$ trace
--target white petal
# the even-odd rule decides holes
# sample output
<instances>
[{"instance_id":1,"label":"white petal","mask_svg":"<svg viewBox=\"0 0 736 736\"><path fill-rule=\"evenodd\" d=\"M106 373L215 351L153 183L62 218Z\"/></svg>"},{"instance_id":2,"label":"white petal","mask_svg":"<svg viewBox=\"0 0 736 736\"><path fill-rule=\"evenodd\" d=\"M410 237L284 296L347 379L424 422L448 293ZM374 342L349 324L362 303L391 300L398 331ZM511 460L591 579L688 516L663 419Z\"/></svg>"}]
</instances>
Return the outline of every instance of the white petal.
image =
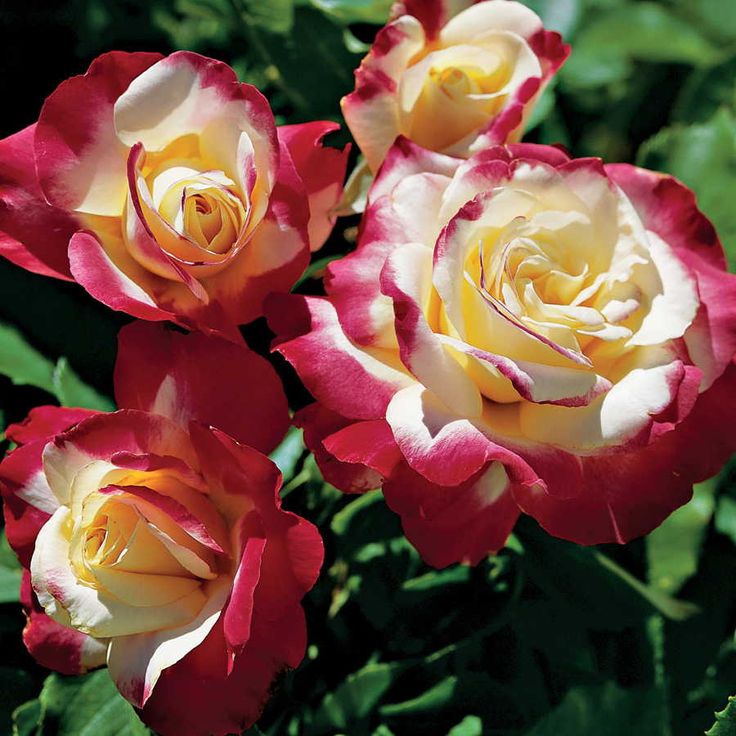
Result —
<instances>
[{"instance_id":1,"label":"white petal","mask_svg":"<svg viewBox=\"0 0 736 736\"><path fill-rule=\"evenodd\" d=\"M521 3L510 0L489 0L473 5L449 20L440 33L440 43L445 46L469 42L481 38L486 34L493 31L510 31L524 38L529 38L543 26L539 16Z\"/></svg>"},{"instance_id":2,"label":"white petal","mask_svg":"<svg viewBox=\"0 0 736 736\"><path fill-rule=\"evenodd\" d=\"M203 642L218 620L230 591L231 581L223 577L212 583L208 592L209 596L198 616L186 625L175 628L130 636L117 637L110 642L107 664L111 675L121 693L136 707L143 707L150 695L163 670L175 664Z\"/></svg>"},{"instance_id":3,"label":"white petal","mask_svg":"<svg viewBox=\"0 0 736 736\"><path fill-rule=\"evenodd\" d=\"M629 340L627 344L636 346L661 344L668 340L682 337L695 318L700 303L696 285L692 276L673 251L661 238L652 232L648 232L650 244L650 253L661 282L661 293L654 296L648 312L639 329Z\"/></svg>"}]
</instances>

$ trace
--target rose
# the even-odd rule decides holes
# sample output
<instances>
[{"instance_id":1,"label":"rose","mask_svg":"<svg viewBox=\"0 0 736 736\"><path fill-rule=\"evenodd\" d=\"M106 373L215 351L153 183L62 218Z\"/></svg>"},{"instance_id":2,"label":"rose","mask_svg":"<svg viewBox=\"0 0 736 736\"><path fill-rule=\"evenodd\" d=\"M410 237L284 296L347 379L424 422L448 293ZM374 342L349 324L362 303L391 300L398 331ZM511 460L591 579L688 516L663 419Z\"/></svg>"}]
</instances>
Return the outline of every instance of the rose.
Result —
<instances>
[{"instance_id":1,"label":"rose","mask_svg":"<svg viewBox=\"0 0 736 736\"><path fill-rule=\"evenodd\" d=\"M298 664L305 650L305 624L299 600L314 583L322 560L322 544L316 529L305 520L280 509L278 469L263 455L277 444L289 422L282 386L270 365L244 347L196 333L185 336L139 322L122 330L114 383L120 411L110 414L54 407L36 408L24 423L8 427L7 434L19 445L0 465L7 537L26 570L21 594L29 616L23 637L31 653L43 664L66 673L78 673L105 663L122 694L140 709L143 719L161 734L227 734L248 727L257 719L276 673Z\"/></svg>"},{"instance_id":2,"label":"rose","mask_svg":"<svg viewBox=\"0 0 736 736\"><path fill-rule=\"evenodd\" d=\"M71 675L106 663L118 688L155 730L163 734L203 735L239 732L256 721L277 672L300 663L305 647L305 622L299 599L314 584L322 559L322 542L312 524L280 509L278 470L263 454L278 442L288 424L287 406L279 380L268 363L244 347L196 333L185 336L139 322L122 330L115 382L120 411L110 414L55 407L36 408L24 423L10 427L7 434L19 445L0 465L8 540L26 569L22 594L28 617L23 640L40 663Z\"/></svg>"},{"instance_id":3,"label":"rose","mask_svg":"<svg viewBox=\"0 0 736 736\"><path fill-rule=\"evenodd\" d=\"M371 191L357 252L329 266L326 284L329 299L274 295L267 306L279 350L294 366L317 401L297 418L329 481L346 491L362 491L382 484L387 503L401 515L406 534L429 563L439 567L461 559L473 562L503 545L521 511L534 516L551 534L581 543L623 542L649 531L690 497L692 483L712 475L736 445L733 433L723 431L736 417L736 368L728 367L736 350L736 277L726 273L723 251L711 224L697 209L693 194L675 179L627 165L604 165L597 159L573 160L556 148L527 144L489 148L464 161L429 152L400 139L391 151Z\"/></svg>"},{"instance_id":4,"label":"rose","mask_svg":"<svg viewBox=\"0 0 736 736\"><path fill-rule=\"evenodd\" d=\"M570 51L557 33L545 30L539 17L527 7L511 0L489 0L475 4L467 0L407 0L394 6L394 19L379 32L371 49L356 72L356 89L341 101L344 117L371 170L375 173L399 133L428 149L463 156L483 145L519 140L525 123L541 91L565 60Z\"/></svg>"},{"instance_id":5,"label":"rose","mask_svg":"<svg viewBox=\"0 0 736 736\"><path fill-rule=\"evenodd\" d=\"M112 52L96 58L86 74L64 81L44 103L38 123L0 142L0 254L29 270L78 282L93 296L113 308L150 321L171 319L185 326L216 330L239 339L235 326L259 316L263 297L271 290L288 290L307 264L310 250L319 248L333 225L328 211L340 197L347 152L321 148L320 140L337 125L323 121L277 129L267 101L253 86L239 83L232 69L220 62L185 51L164 58L157 54Z\"/></svg>"}]
</instances>

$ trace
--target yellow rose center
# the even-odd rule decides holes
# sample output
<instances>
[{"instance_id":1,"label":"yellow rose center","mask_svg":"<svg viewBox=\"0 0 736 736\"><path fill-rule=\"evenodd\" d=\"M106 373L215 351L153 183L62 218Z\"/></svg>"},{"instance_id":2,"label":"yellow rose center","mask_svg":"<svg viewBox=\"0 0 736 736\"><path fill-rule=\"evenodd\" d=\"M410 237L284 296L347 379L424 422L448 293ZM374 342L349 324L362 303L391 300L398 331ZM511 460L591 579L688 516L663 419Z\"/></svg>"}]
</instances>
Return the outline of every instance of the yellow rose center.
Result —
<instances>
[{"instance_id":1,"label":"yellow rose center","mask_svg":"<svg viewBox=\"0 0 736 736\"><path fill-rule=\"evenodd\" d=\"M517 218L498 235L482 239L476 248L470 249L466 264L466 278L489 306L516 323L579 355L600 370L605 351L599 350L600 342L622 345L621 341L630 337L641 318L642 295L636 285L630 282L623 283L607 272L599 273L583 256L579 249L561 239L557 241L534 236L532 223L524 218ZM629 265L643 265L648 262L643 259L633 259Z\"/></svg>"},{"instance_id":2,"label":"yellow rose center","mask_svg":"<svg viewBox=\"0 0 736 736\"><path fill-rule=\"evenodd\" d=\"M486 354L504 356L525 365L544 366L546 371L587 386L577 372L600 377L599 387L615 384L643 361L656 359L655 354L642 352L641 345L647 345L646 330L660 318L652 309L662 298L663 288L648 236L624 200L602 178L593 178L581 195L550 170L520 166L517 181L490 189L478 204L478 215L455 230L446 252L463 256L443 258L435 282L439 290L429 303L430 327L449 338L448 349L467 370L484 396L499 403L514 403L523 399L498 366L456 349L452 341L459 340ZM451 274L455 285L445 279Z\"/></svg>"},{"instance_id":3,"label":"yellow rose center","mask_svg":"<svg viewBox=\"0 0 736 736\"><path fill-rule=\"evenodd\" d=\"M178 513L190 514L177 499L197 499L200 513L204 510L210 524L224 529L223 522L206 497L173 476L152 472L124 473L114 480L116 487L110 494L104 490L89 493L81 503L81 515L67 531L70 548L70 562L80 583L135 605L140 601L166 602L190 594L206 581L215 579L229 564L229 555L218 554L205 544L175 518ZM192 515L189 523L196 529L204 529L202 520ZM219 533L220 541L227 538L227 534Z\"/></svg>"},{"instance_id":4,"label":"yellow rose center","mask_svg":"<svg viewBox=\"0 0 736 736\"><path fill-rule=\"evenodd\" d=\"M187 135L176 139L161 151L140 151L134 163L134 183L124 212L123 233L125 246L129 254L144 268L165 279L181 280L174 267L156 254L140 230L141 219L157 248L174 258L178 267L203 278L214 275L227 266L246 244L263 211L263 198L257 180L251 191L244 191L244 183L238 171L221 168L222 163L212 156L204 154L197 136ZM98 230L104 225L96 220L88 224Z\"/></svg>"},{"instance_id":5,"label":"yellow rose center","mask_svg":"<svg viewBox=\"0 0 736 736\"><path fill-rule=\"evenodd\" d=\"M234 182L221 171L203 171L187 166L172 166L150 176L154 204L159 214L176 232L192 241L202 249L214 253L224 254L234 245L245 223L246 210L236 191Z\"/></svg>"}]
</instances>

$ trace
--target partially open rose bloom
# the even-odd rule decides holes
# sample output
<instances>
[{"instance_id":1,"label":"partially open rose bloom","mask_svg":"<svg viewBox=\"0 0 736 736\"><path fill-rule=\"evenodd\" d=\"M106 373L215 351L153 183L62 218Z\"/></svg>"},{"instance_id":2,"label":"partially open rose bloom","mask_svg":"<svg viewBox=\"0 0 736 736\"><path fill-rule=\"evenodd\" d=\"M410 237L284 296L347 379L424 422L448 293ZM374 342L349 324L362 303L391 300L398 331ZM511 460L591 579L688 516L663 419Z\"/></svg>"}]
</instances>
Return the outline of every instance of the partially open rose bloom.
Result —
<instances>
[{"instance_id":1,"label":"partially open rose bloom","mask_svg":"<svg viewBox=\"0 0 736 736\"><path fill-rule=\"evenodd\" d=\"M545 30L539 17L526 6L512 0L407 0L394 5L394 19L379 32L371 49L356 72L356 89L341 101L345 119L371 170L375 173L397 136L402 135L427 149L463 156L484 145L520 140L525 122L541 92L570 52L557 33Z\"/></svg>"},{"instance_id":2,"label":"partially open rose bloom","mask_svg":"<svg viewBox=\"0 0 736 736\"><path fill-rule=\"evenodd\" d=\"M157 54L110 52L95 59L86 74L66 80L46 99L38 123L0 142L0 254L29 270L79 282L91 295L111 307L146 320L168 320L237 337L234 327L259 316L264 295L273 290L288 290L307 265L310 251L320 247L331 229L330 209L340 197L347 152L322 148L320 140L337 125L322 121L277 129L267 101L253 86L239 83L233 70L223 63L185 51L164 58Z\"/></svg>"},{"instance_id":3,"label":"partially open rose bloom","mask_svg":"<svg viewBox=\"0 0 736 736\"><path fill-rule=\"evenodd\" d=\"M308 521L280 509L280 473L264 454L278 442L288 423L286 402L277 376L265 361L242 346L196 334L185 336L142 322L122 330L115 388L121 410L110 414L47 406L33 410L25 422L8 428L7 434L19 445L0 465L8 540L25 568L22 597L28 616L23 641L41 664L71 675L105 664L121 693L140 710L141 718L164 736L202 736L239 732L257 720L277 673L300 662L305 650L305 622L300 600L315 582L323 557L320 535Z\"/></svg>"},{"instance_id":4,"label":"partially open rose bloom","mask_svg":"<svg viewBox=\"0 0 736 736\"><path fill-rule=\"evenodd\" d=\"M298 420L329 481L346 491L362 491L382 484L388 505L401 515L406 534L430 564L441 566L460 560L475 561L503 545L521 511L534 516L551 534L581 543L623 542L648 532L690 497L692 484L715 473L736 445L735 433L723 430L736 420L736 278L726 272L723 252L713 227L697 208L693 194L673 178L625 165L603 165L599 159L571 159L557 148L527 144L492 147L465 161L426 151L399 139L372 188L357 252L329 265L327 299L274 295L266 307L279 338L277 348L294 366L318 402L304 410Z\"/></svg>"}]
</instances>

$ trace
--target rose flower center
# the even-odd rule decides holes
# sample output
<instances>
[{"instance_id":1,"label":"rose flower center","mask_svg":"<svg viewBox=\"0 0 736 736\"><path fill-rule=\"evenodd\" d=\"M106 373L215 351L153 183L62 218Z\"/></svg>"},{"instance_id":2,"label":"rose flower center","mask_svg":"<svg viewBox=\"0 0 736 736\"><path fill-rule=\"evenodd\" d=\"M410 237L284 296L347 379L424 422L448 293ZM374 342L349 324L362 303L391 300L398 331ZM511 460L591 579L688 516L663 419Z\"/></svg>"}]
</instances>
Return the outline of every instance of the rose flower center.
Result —
<instances>
[{"instance_id":1,"label":"rose flower center","mask_svg":"<svg viewBox=\"0 0 736 736\"><path fill-rule=\"evenodd\" d=\"M253 218L254 202L260 195L246 189L237 172L223 169L222 162L204 154L195 136L181 136L161 151L147 152L139 146L132 147L129 159L130 193L126 207L124 234L128 252L143 267L163 278L179 281L181 269L191 272L196 269L196 278L212 276L227 266L246 244L256 222Z\"/></svg>"},{"instance_id":2,"label":"rose flower center","mask_svg":"<svg viewBox=\"0 0 736 736\"><path fill-rule=\"evenodd\" d=\"M518 216L502 228L479 232L478 246L469 249L465 267L465 280L482 299L484 304L510 322L577 355L582 363L604 374L610 370L607 345L616 345L616 354L625 352L625 340L630 338L642 320L644 298L635 281L621 276L640 266L650 266L649 261L638 254L619 259L612 253L610 261L600 263L587 255L601 250L587 248L585 239L568 239L580 222L569 221L570 226L555 233L540 226L533 217Z\"/></svg>"},{"instance_id":3,"label":"rose flower center","mask_svg":"<svg viewBox=\"0 0 736 736\"><path fill-rule=\"evenodd\" d=\"M229 565L227 557L207 544L205 526L201 520L192 515L185 524L180 522L190 514L176 497L196 497L206 509L207 515L222 521L203 495L173 477L142 473L133 473L116 480L115 485L103 488L86 496L82 502L81 517L68 531L70 546L70 561L80 583L128 602L138 600L143 588L157 600L170 601L189 594L207 580L214 580Z\"/></svg>"},{"instance_id":4,"label":"rose flower center","mask_svg":"<svg viewBox=\"0 0 736 736\"><path fill-rule=\"evenodd\" d=\"M221 171L200 171L187 166L174 166L153 177L152 186L153 203L161 217L180 235L190 240L202 249L213 253L224 254L234 245L245 224L246 210L235 190L235 183Z\"/></svg>"},{"instance_id":5,"label":"rose flower center","mask_svg":"<svg viewBox=\"0 0 736 736\"><path fill-rule=\"evenodd\" d=\"M414 58L406 72L402 75L399 86L400 132L420 145L433 150L446 150L482 128L502 109L509 96L525 76L536 74L540 67L523 40L513 34L498 32L489 35L481 41L447 46L428 46Z\"/></svg>"},{"instance_id":6,"label":"rose flower center","mask_svg":"<svg viewBox=\"0 0 736 736\"><path fill-rule=\"evenodd\" d=\"M580 353L585 354L585 347L593 337L609 341L631 336L632 330L618 323L625 321L640 305L636 299L627 299L627 309L608 310L596 308L595 303L600 304L604 283L594 278L587 263L581 264L579 268L571 272L531 239L513 239L492 255L492 266L486 270L483 247L478 249L479 267L479 286L483 296L499 305L516 320L538 333L543 334Z\"/></svg>"}]
</instances>

